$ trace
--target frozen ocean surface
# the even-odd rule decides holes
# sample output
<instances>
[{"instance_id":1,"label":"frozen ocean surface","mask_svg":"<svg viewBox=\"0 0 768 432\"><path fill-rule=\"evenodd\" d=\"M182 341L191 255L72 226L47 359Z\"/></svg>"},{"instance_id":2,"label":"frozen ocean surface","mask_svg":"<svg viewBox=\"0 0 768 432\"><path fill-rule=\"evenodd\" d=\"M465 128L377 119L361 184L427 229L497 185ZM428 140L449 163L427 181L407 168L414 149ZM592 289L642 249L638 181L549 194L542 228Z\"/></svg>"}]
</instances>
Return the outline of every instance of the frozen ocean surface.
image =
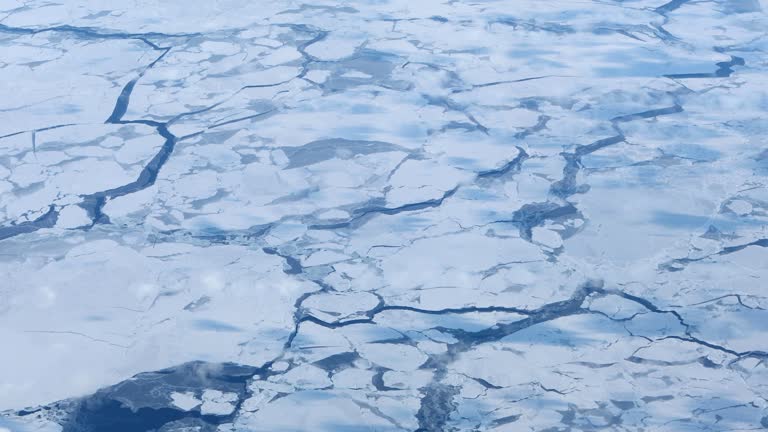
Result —
<instances>
[{"instance_id":1,"label":"frozen ocean surface","mask_svg":"<svg viewBox=\"0 0 768 432\"><path fill-rule=\"evenodd\" d=\"M354 1L140 0L0 0L0 432L463 431L742 431L768 428L768 0L358 0Z\"/></svg>"}]
</instances>

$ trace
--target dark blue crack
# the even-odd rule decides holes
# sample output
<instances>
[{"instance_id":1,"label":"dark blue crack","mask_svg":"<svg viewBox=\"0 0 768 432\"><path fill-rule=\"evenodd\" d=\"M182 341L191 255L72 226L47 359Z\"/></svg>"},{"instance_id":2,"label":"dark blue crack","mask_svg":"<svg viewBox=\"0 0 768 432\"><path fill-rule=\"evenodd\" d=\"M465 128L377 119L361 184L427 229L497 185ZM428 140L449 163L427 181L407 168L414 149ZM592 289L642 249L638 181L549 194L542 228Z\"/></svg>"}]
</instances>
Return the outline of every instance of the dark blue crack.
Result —
<instances>
[{"instance_id":1,"label":"dark blue crack","mask_svg":"<svg viewBox=\"0 0 768 432\"><path fill-rule=\"evenodd\" d=\"M512 415L493 420L490 425L491 427L495 428L512 423L516 422L518 420L523 416L521 415Z\"/></svg>"},{"instance_id":2,"label":"dark blue crack","mask_svg":"<svg viewBox=\"0 0 768 432\"><path fill-rule=\"evenodd\" d=\"M279 24L279 26L286 27L298 33L305 33L311 35L310 39L297 44L296 49L301 55L303 59L301 66L301 71L296 78L303 79L310 70L310 64L321 61L306 51L309 46L325 39L329 33L328 31L318 29L305 24ZM320 85L321 89L324 86Z\"/></svg>"},{"instance_id":3,"label":"dark blue crack","mask_svg":"<svg viewBox=\"0 0 768 432\"><path fill-rule=\"evenodd\" d=\"M479 179L492 178L498 178L503 177L510 173L518 173L521 169L522 165L529 157L528 153L520 147L517 148L519 152L517 156L500 168L479 172L476 177Z\"/></svg>"},{"instance_id":4,"label":"dark blue crack","mask_svg":"<svg viewBox=\"0 0 768 432\"><path fill-rule=\"evenodd\" d=\"M309 322L330 329L336 329L354 325L374 323L377 315L383 312L390 311L404 311L422 314L431 315L470 314L471 313L492 313L496 312L511 313L526 315L532 314L531 311L514 307L494 306L481 307L473 306L458 308L448 308L436 310L424 309L410 306L390 305L380 304L374 308L365 312L365 318L360 318L356 319L332 322L328 322L311 315L304 315L298 320L299 324ZM317 294L317 291L310 294Z\"/></svg>"},{"instance_id":5,"label":"dark blue crack","mask_svg":"<svg viewBox=\"0 0 768 432\"><path fill-rule=\"evenodd\" d=\"M476 332L470 332L458 329L439 327L435 329L451 335L459 341L448 346L448 353L437 356L431 356L425 367L433 368L435 372L431 383L420 390L424 393L419 410L416 416L420 425L417 431L428 432L449 430L445 428L450 420L452 414L456 409L454 398L459 392L459 387L440 382L447 376L447 364L460 353L482 343L497 341L509 335L534 325L566 316L585 312L582 305L587 297L602 290L602 284L585 284L570 299L560 302L547 304L533 311L526 311L527 318L507 324L497 324L492 327ZM510 417L510 421L516 421Z\"/></svg>"},{"instance_id":6,"label":"dark blue crack","mask_svg":"<svg viewBox=\"0 0 768 432\"><path fill-rule=\"evenodd\" d=\"M715 72L707 73L692 73L674 74L664 75L664 77L674 79L721 78L730 77L734 72L733 66L745 66L745 61L743 58L736 56L731 56L731 60L724 62L715 63L718 68Z\"/></svg>"},{"instance_id":7,"label":"dark blue crack","mask_svg":"<svg viewBox=\"0 0 768 432\"><path fill-rule=\"evenodd\" d=\"M748 243L740 245L726 247L716 253L698 258L679 258L663 263L658 266L658 269L663 271L674 272L682 271L688 264L705 260L717 256L722 256L731 254L754 246L768 248L768 238L764 238Z\"/></svg>"},{"instance_id":8,"label":"dark blue crack","mask_svg":"<svg viewBox=\"0 0 768 432\"><path fill-rule=\"evenodd\" d=\"M687 3L692 0L671 0L671 1L654 9L654 11L660 14L664 15L677 9L681 7Z\"/></svg>"},{"instance_id":9,"label":"dark blue crack","mask_svg":"<svg viewBox=\"0 0 768 432\"><path fill-rule=\"evenodd\" d=\"M614 117L610 122L618 135L601 139L586 145L578 145L573 152L565 152L561 153L566 162L563 171L563 178L550 186L550 193L556 197L565 200L566 204L562 205L550 202L527 204L513 214L511 222L517 225L520 229L522 237L530 241L533 228L540 225L545 221L577 217L581 217L579 210L572 204L566 200L574 195L589 192L589 184L577 184L577 177L582 167L582 158L599 150L627 141L618 124L632 121L679 113L683 111L683 106L676 104L670 107L656 109Z\"/></svg>"},{"instance_id":10,"label":"dark blue crack","mask_svg":"<svg viewBox=\"0 0 768 432\"><path fill-rule=\"evenodd\" d=\"M313 295L329 291L331 287L325 287L324 290L308 293L305 294L297 300L296 307L297 311L295 321L296 325L286 344L286 348L291 347L292 343L299 331L301 324L306 323L312 323L325 328L332 329L336 329L356 325L374 323L377 315L383 312L390 311L404 311L429 315L439 315L500 312L507 313L512 313L524 315L529 315L534 313L528 310L514 307L496 306L478 307L480 306L472 306L457 308L448 308L436 310L424 309L410 306L392 305L386 305L381 298L379 304L372 309L365 312L363 318L332 322L325 321L310 314L306 314L301 307L304 300Z\"/></svg>"},{"instance_id":11,"label":"dark blue crack","mask_svg":"<svg viewBox=\"0 0 768 432\"><path fill-rule=\"evenodd\" d=\"M603 148L626 141L623 133L615 136L599 140L587 145L578 145L573 153L561 153L567 163L563 169L563 178L559 181L552 184L550 191L553 195L565 199L575 194L584 193L589 190L589 185L576 185L576 178L581 168L581 161L582 157Z\"/></svg>"},{"instance_id":12,"label":"dark blue crack","mask_svg":"<svg viewBox=\"0 0 768 432\"><path fill-rule=\"evenodd\" d=\"M661 24L649 23L649 27L654 30L653 34L661 40L665 42L672 42L679 41L679 39L668 31Z\"/></svg>"},{"instance_id":13,"label":"dark blue crack","mask_svg":"<svg viewBox=\"0 0 768 432\"><path fill-rule=\"evenodd\" d=\"M767 309L757 306L750 306L744 303L741 294L727 294L712 299L693 304L688 306L697 306L709 303L716 302L728 298L735 298L740 306L748 309L755 310L765 310Z\"/></svg>"},{"instance_id":14,"label":"dark blue crack","mask_svg":"<svg viewBox=\"0 0 768 432\"><path fill-rule=\"evenodd\" d=\"M372 318L364 318L349 320L338 322L328 322L316 317L312 315L304 315L297 321L301 324L307 322L311 323L330 329L336 329L344 327L354 325L374 323ZM290 346L292 342L292 338L289 338L288 346Z\"/></svg>"},{"instance_id":15,"label":"dark blue crack","mask_svg":"<svg viewBox=\"0 0 768 432\"><path fill-rule=\"evenodd\" d=\"M406 204L395 208L379 207L372 207L359 209L355 210L356 217L353 219L359 219L369 215L376 214L394 215L405 212L409 212L422 210L430 208L435 208L441 206L445 200L453 196L457 192L458 187L457 187L445 192L442 197L415 203Z\"/></svg>"},{"instance_id":16,"label":"dark blue crack","mask_svg":"<svg viewBox=\"0 0 768 432\"><path fill-rule=\"evenodd\" d=\"M200 36L200 33L192 33L170 34L157 32L137 33L115 32L105 32L95 28L89 27L77 27L68 25L64 25L37 29L33 28L13 27L0 24L0 32L28 35L37 34L47 32L59 32L70 33L86 39L108 39L113 40L132 39L141 40L145 42L151 38L187 38Z\"/></svg>"},{"instance_id":17,"label":"dark blue crack","mask_svg":"<svg viewBox=\"0 0 768 432\"><path fill-rule=\"evenodd\" d=\"M682 105L676 104L670 107L656 109L614 117L611 121L612 126L618 134L614 136L598 140L587 145L579 145L570 153L565 152L560 154L564 157L566 164L563 170L563 178L557 182L553 183L550 189L550 193L560 198L565 199L575 194L586 193L589 189L588 185L577 185L576 178L582 167L582 158L587 155L607 147L627 141L618 124L632 121L679 113L684 111Z\"/></svg>"},{"instance_id":18,"label":"dark blue crack","mask_svg":"<svg viewBox=\"0 0 768 432\"><path fill-rule=\"evenodd\" d=\"M610 294L615 295L638 304L650 311L656 313L673 315L677 320L685 329L685 334L690 334L691 328L690 326L677 311L671 310L662 310L649 301L640 297L636 296L617 290L601 290L601 294Z\"/></svg>"},{"instance_id":19,"label":"dark blue crack","mask_svg":"<svg viewBox=\"0 0 768 432\"><path fill-rule=\"evenodd\" d=\"M615 295L633 302L642 306L646 309L654 313L667 314L672 314L685 329L685 336L670 335L657 340L674 339L693 343L735 356L739 358L751 357L764 359L768 358L768 353L758 350L739 352L728 348L724 346L706 341L696 337L691 334L691 327L678 312L670 310L662 310L646 299L617 290L598 288L591 290L601 296L608 295ZM708 360L699 359L699 362L706 367L717 367ZM608 317L610 319L616 321L622 321L619 320Z\"/></svg>"},{"instance_id":20,"label":"dark blue crack","mask_svg":"<svg viewBox=\"0 0 768 432\"><path fill-rule=\"evenodd\" d=\"M449 334L459 341L449 346L449 355L454 356L458 353L480 344L494 342L532 326L564 317L593 312L582 306L587 297L595 295L601 297L612 295L618 296L640 305L653 313L668 314L674 315L682 326L686 328L685 336L666 336L657 340L674 339L694 343L705 347L732 355L739 359L749 357L763 359L768 359L768 352L757 350L744 351L740 352L696 337L690 334L690 327L676 311L662 310L646 299L616 290L603 288L602 282L591 282L580 287L568 300L547 304L537 309L529 311L526 318L514 322L503 324L498 324L482 330L473 332L460 329L438 327L434 329ZM611 320L618 321L605 315L601 314Z\"/></svg>"},{"instance_id":21,"label":"dark blue crack","mask_svg":"<svg viewBox=\"0 0 768 432\"><path fill-rule=\"evenodd\" d=\"M361 358L357 352L346 352L344 353L336 354L314 362L312 364L330 373L337 373L343 370L354 367L355 362L361 359Z\"/></svg>"},{"instance_id":22,"label":"dark blue crack","mask_svg":"<svg viewBox=\"0 0 768 432\"><path fill-rule=\"evenodd\" d=\"M523 131L517 133L513 136L517 139L524 139L533 134L541 131L547 128L548 123L552 118L546 115L541 115L538 119L537 124L531 127L527 128Z\"/></svg>"},{"instance_id":23,"label":"dark blue crack","mask_svg":"<svg viewBox=\"0 0 768 432\"><path fill-rule=\"evenodd\" d=\"M478 130L487 135L490 133L488 128L475 119L476 118L467 112L466 108L461 106L457 103L446 97L440 97L422 94L422 98L424 98L429 105L441 107L448 111L452 111L461 112L476 128Z\"/></svg>"},{"instance_id":24,"label":"dark blue crack","mask_svg":"<svg viewBox=\"0 0 768 432\"><path fill-rule=\"evenodd\" d=\"M208 243L229 245L234 244L253 244L253 241L261 237L271 229L272 224L253 226L244 230L233 230L233 231L213 229L207 230L203 233L184 232L184 234L194 239L202 240ZM163 234L173 233L165 231ZM181 230L172 230L179 232Z\"/></svg>"},{"instance_id":25,"label":"dark blue crack","mask_svg":"<svg viewBox=\"0 0 768 432\"><path fill-rule=\"evenodd\" d=\"M136 84L141 78L170 52L171 48L170 47L162 48L148 41L144 41L157 50L162 51L162 54L156 59L142 70L137 77L132 80L125 86L121 92L111 115L105 122L109 124L115 124L121 121L127 110L131 95Z\"/></svg>"},{"instance_id":26,"label":"dark blue crack","mask_svg":"<svg viewBox=\"0 0 768 432\"><path fill-rule=\"evenodd\" d=\"M476 345L497 341L505 337L535 325L572 315L588 313L582 306L587 297L593 294L602 292L602 285L589 283L579 288L569 299L547 304L530 312L526 318L506 324L497 324L493 326L479 331L473 332L460 329L437 327L437 330L451 335L459 341L449 347L453 353L464 351Z\"/></svg>"},{"instance_id":27,"label":"dark blue crack","mask_svg":"<svg viewBox=\"0 0 768 432\"><path fill-rule=\"evenodd\" d=\"M474 306L470 306L458 308L447 308L436 310L424 309L410 306L388 305L381 305L366 314L372 317L382 312L389 311L406 311L423 314L432 315L462 314L471 313L494 313L496 312L511 313L526 315L530 315L532 312L528 310L514 307L496 306L488 306L484 307Z\"/></svg>"},{"instance_id":28,"label":"dark blue crack","mask_svg":"<svg viewBox=\"0 0 768 432\"><path fill-rule=\"evenodd\" d=\"M452 130L462 130L468 132L481 131L474 123L465 122L451 121L444 126L439 129L440 132L444 132Z\"/></svg>"},{"instance_id":29,"label":"dark blue crack","mask_svg":"<svg viewBox=\"0 0 768 432\"><path fill-rule=\"evenodd\" d=\"M46 213L34 220L11 225L3 227L0 227L0 240L2 240L16 236L31 233L41 229L54 227L58 219L59 212L54 205L51 205Z\"/></svg>"},{"instance_id":30,"label":"dark blue crack","mask_svg":"<svg viewBox=\"0 0 768 432\"><path fill-rule=\"evenodd\" d=\"M285 274L294 275L301 274L303 271L303 266L299 260L290 256L282 254L275 248L266 247L261 250L270 255L278 256L284 259L286 263L287 267L283 270Z\"/></svg>"},{"instance_id":31,"label":"dark blue crack","mask_svg":"<svg viewBox=\"0 0 768 432\"><path fill-rule=\"evenodd\" d=\"M7 134L0 137L2 139L19 135L25 133L33 133L33 147L34 145L34 134L40 132L71 126L76 125L72 123L68 124L64 124L45 127L37 129L20 131Z\"/></svg>"},{"instance_id":32,"label":"dark blue crack","mask_svg":"<svg viewBox=\"0 0 768 432\"><path fill-rule=\"evenodd\" d=\"M619 290L603 288L602 282L590 282L581 286L569 299L544 305L534 310L515 310L511 307L508 311L526 315L526 318L506 324L497 324L491 327L478 331L469 331L458 329L438 327L437 330L454 336L459 342L450 346L454 352L460 352L480 344L493 342L532 326L563 317L594 312L583 307L585 300L591 296L603 297L608 296L617 296L636 303L654 313L674 315L686 329L690 327L676 311L662 310L649 301L640 297L629 294Z\"/></svg>"},{"instance_id":33,"label":"dark blue crack","mask_svg":"<svg viewBox=\"0 0 768 432\"><path fill-rule=\"evenodd\" d=\"M391 369L381 367L376 368L376 373L372 376L371 383L377 391L396 391L400 389L395 388L386 386L383 379L383 375Z\"/></svg>"},{"instance_id":34,"label":"dark blue crack","mask_svg":"<svg viewBox=\"0 0 768 432\"><path fill-rule=\"evenodd\" d=\"M553 77L553 75L544 75L540 76L537 76L518 79L514 80L498 81L492 82L473 85L474 88L481 88L499 85L505 84L516 83L531 81L549 78Z\"/></svg>"},{"instance_id":35,"label":"dark blue crack","mask_svg":"<svg viewBox=\"0 0 768 432\"><path fill-rule=\"evenodd\" d=\"M79 205L85 209L93 224L110 224L108 216L101 211L108 200L116 198L141 191L153 185L154 185L160 170L167 161L174 149L177 139L168 129L165 124L149 121L132 121L124 122L122 121L118 124L128 124L132 123L147 124L156 127L157 131L165 140L160 150L141 171L137 180L122 186L104 191L82 196L83 200Z\"/></svg>"},{"instance_id":36,"label":"dark blue crack","mask_svg":"<svg viewBox=\"0 0 768 432\"><path fill-rule=\"evenodd\" d=\"M453 196L459 190L458 186L444 193L442 197L415 203L411 203L393 208L379 206L367 207L354 210L352 218L347 221L331 224L320 224L310 225L308 229L319 230L330 230L349 227L354 223L360 221L365 218L378 214L391 215L395 215L400 213L418 211L430 208L435 208L441 206L445 200Z\"/></svg>"},{"instance_id":37,"label":"dark blue crack","mask_svg":"<svg viewBox=\"0 0 768 432\"><path fill-rule=\"evenodd\" d=\"M615 123L619 123L632 121L642 119L650 118L654 118L660 116L673 114L683 112L684 110L682 106L678 104L676 104L670 107L655 109L637 113L614 117L611 122Z\"/></svg>"},{"instance_id":38,"label":"dark blue crack","mask_svg":"<svg viewBox=\"0 0 768 432\"><path fill-rule=\"evenodd\" d=\"M314 322L319 325L329 327L330 325L321 320L306 314L303 304L308 298L314 295L321 294L334 291L333 287L318 280L313 280L313 282L322 288L316 291L304 293L295 301L294 306L295 311L293 317L294 327L292 331L289 335L284 345L284 349L287 349L291 347L294 340L297 336L299 332L301 324L304 322Z\"/></svg>"},{"instance_id":39,"label":"dark blue crack","mask_svg":"<svg viewBox=\"0 0 768 432\"><path fill-rule=\"evenodd\" d=\"M618 28L597 27L592 30L593 34L600 35L620 34L627 37L641 42L646 42L641 38L637 36L624 29Z\"/></svg>"},{"instance_id":40,"label":"dark blue crack","mask_svg":"<svg viewBox=\"0 0 768 432\"><path fill-rule=\"evenodd\" d=\"M26 409L21 410L16 413L18 416L22 417L34 414L39 412L43 410L43 408L39 408L35 409L31 409L25 410Z\"/></svg>"},{"instance_id":41,"label":"dark blue crack","mask_svg":"<svg viewBox=\"0 0 768 432\"><path fill-rule=\"evenodd\" d=\"M504 388L503 387L492 384L487 381L486 380L481 378L471 377L472 379L473 380L483 386L484 388L488 389L492 389L496 390Z\"/></svg>"},{"instance_id":42,"label":"dark blue crack","mask_svg":"<svg viewBox=\"0 0 768 432\"><path fill-rule=\"evenodd\" d=\"M532 237L532 229L542 224L547 221L557 221L571 219L581 217L579 210L572 204L567 202L562 205L552 202L544 202L542 203L536 203L526 204L512 214L512 219L496 221L503 223L511 223L518 227L521 237L530 241Z\"/></svg>"},{"instance_id":43,"label":"dark blue crack","mask_svg":"<svg viewBox=\"0 0 768 432\"><path fill-rule=\"evenodd\" d=\"M557 218L582 217L579 210L567 201L571 196L588 192L589 184L577 184L576 180L582 167L582 158L597 151L627 141L619 125L622 123L651 118L683 112L683 107L677 103L671 107L659 108L615 117L611 120L611 124L617 135L595 141L589 144L577 146L572 153L565 152L561 153L565 162L563 169L563 178L552 184L549 189L549 193L563 200L568 204L563 206L552 203L537 203L524 206L514 214L512 221L520 227L521 235L527 240L531 240L531 230L545 221Z\"/></svg>"},{"instance_id":44,"label":"dark blue crack","mask_svg":"<svg viewBox=\"0 0 768 432\"><path fill-rule=\"evenodd\" d=\"M335 12L347 13L354 14L360 11L350 6L336 6L314 5L302 4L301 6L294 9L288 9L277 13L276 15L291 14L302 13L302 12L315 10L334 13Z\"/></svg>"},{"instance_id":45,"label":"dark blue crack","mask_svg":"<svg viewBox=\"0 0 768 432\"><path fill-rule=\"evenodd\" d=\"M599 150L625 141L626 137L622 134L598 140L590 144L586 145L581 145L577 146L573 154L579 158L592 153Z\"/></svg>"},{"instance_id":46,"label":"dark blue crack","mask_svg":"<svg viewBox=\"0 0 768 432\"><path fill-rule=\"evenodd\" d=\"M740 359L750 357L755 358L768 359L768 352L756 350L739 352L718 344L708 342L690 335L685 337L671 335L660 339L661 340L672 339L684 341L693 343L707 347L711 349L732 355Z\"/></svg>"},{"instance_id":47,"label":"dark blue crack","mask_svg":"<svg viewBox=\"0 0 768 432\"><path fill-rule=\"evenodd\" d=\"M459 88L452 90L452 94L468 92L478 88L482 88L491 87L499 85L519 83L522 82L538 80L556 77L560 77L557 75L544 75L538 76L524 78L513 80L504 80L478 84L471 85L471 87L467 88ZM439 70L441 68L436 68L432 65L428 64L424 64ZM444 101L448 101L447 99Z\"/></svg>"},{"instance_id":48,"label":"dark blue crack","mask_svg":"<svg viewBox=\"0 0 768 432\"><path fill-rule=\"evenodd\" d=\"M330 33L330 32L323 30L304 24L278 24L280 26L289 28L297 33L305 33L313 36L309 39L297 44L296 48L307 61L304 65L305 69L309 62L320 60L305 51L310 46L325 39Z\"/></svg>"},{"instance_id":49,"label":"dark blue crack","mask_svg":"<svg viewBox=\"0 0 768 432\"><path fill-rule=\"evenodd\" d=\"M273 113L277 111L276 109L271 109L264 112L259 113L238 118L217 123L208 127L208 129L212 129L231 124L235 123L249 120L268 116Z\"/></svg>"},{"instance_id":50,"label":"dark blue crack","mask_svg":"<svg viewBox=\"0 0 768 432\"><path fill-rule=\"evenodd\" d=\"M155 183L159 171L168 159L174 148L177 139L168 129L168 123L138 120L134 121L122 121L130 100L130 96L138 80L149 70L165 57L171 47L161 47L149 40L151 38L173 38L180 37L187 38L199 36L199 33L177 34L168 34L156 32L140 33L112 32L105 32L89 27L75 27L67 25L36 29L13 27L0 24L0 32L31 35L46 32L59 32L68 33L86 39L96 39L115 40L132 39L139 40L150 46L154 50L163 51L161 55L141 71L139 76L130 81L123 89L119 95L112 113L106 121L107 124L143 124L155 127L158 132L165 140L160 150L141 172L137 180L126 185L92 194L82 196L83 200L79 205L85 209L93 224L109 223L109 218L101 211L108 200L143 190ZM24 233L34 225L28 225L19 234ZM50 218L41 221L45 223L49 223Z\"/></svg>"},{"instance_id":51,"label":"dark blue crack","mask_svg":"<svg viewBox=\"0 0 768 432\"><path fill-rule=\"evenodd\" d=\"M533 20L529 21L524 21L511 17L504 17L492 21L491 24L496 23L509 26L516 30L519 28L528 31L542 31L561 35L568 34L572 34L577 31L571 26L552 22L539 23Z\"/></svg>"},{"instance_id":52,"label":"dark blue crack","mask_svg":"<svg viewBox=\"0 0 768 432\"><path fill-rule=\"evenodd\" d=\"M103 430L122 432L147 432L157 430L167 425L182 426L214 427L232 421L237 415L242 403L250 394L246 383L256 378L263 379L275 374L270 370L273 360L259 368L227 364L222 368L204 368L206 375L192 371L205 364L198 362L150 374L142 374L76 402L64 426L64 432L99 432ZM600 282L590 282L582 286L567 300L547 304L534 310L504 309L525 314L526 318L510 323L500 324L475 332L437 326L435 330L451 335L458 341L449 345L447 354L433 355L423 367L435 369L434 380L421 389L423 395L417 416L419 431L445 431L456 406L455 398L460 388L442 382L447 375L447 365L459 354L479 344L494 342L532 326L563 317L592 312L582 306L589 296L618 296L638 304L655 313L676 313L660 309L648 300L617 290L604 288ZM169 406L169 391L190 391L197 394L206 388L238 393L238 401L234 413L224 416L202 415L198 409L182 411ZM432 311L404 306L387 306L382 303L367 314L369 319L336 324L309 317L303 320L334 328L370 321L376 314L386 310L403 310L421 313L497 312L500 307L479 308L472 307ZM668 336L659 340L672 339L693 343L734 356L738 359L749 357L768 359L768 353L761 351L738 351L691 336ZM330 372L352 367L359 356L355 351L337 354L315 362L316 366ZM383 378L386 368L377 368L371 384L379 391L397 390L385 385ZM663 366L674 365L631 356L624 360L635 363L648 363ZM710 369L723 367L703 356L695 361ZM485 381L474 379L483 386L492 389L499 387ZM564 394L558 390L539 386L545 391ZM499 419L503 422L516 421L515 416ZM300 310L301 299L296 306ZM305 298L316 293L305 294Z\"/></svg>"}]
</instances>

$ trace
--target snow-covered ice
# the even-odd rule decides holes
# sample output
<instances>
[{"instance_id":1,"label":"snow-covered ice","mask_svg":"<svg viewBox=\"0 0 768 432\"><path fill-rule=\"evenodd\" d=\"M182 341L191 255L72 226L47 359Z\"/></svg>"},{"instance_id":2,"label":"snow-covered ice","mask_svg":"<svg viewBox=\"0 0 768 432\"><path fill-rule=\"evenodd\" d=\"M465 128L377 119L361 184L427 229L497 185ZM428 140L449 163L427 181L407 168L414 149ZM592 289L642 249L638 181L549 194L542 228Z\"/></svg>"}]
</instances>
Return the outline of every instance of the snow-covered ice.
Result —
<instances>
[{"instance_id":1,"label":"snow-covered ice","mask_svg":"<svg viewBox=\"0 0 768 432\"><path fill-rule=\"evenodd\" d=\"M768 2L764 0L651 0L329 1L135 1L131 2L0 0L0 432L363 431L711 431L768 429L768 63Z\"/></svg>"}]
</instances>

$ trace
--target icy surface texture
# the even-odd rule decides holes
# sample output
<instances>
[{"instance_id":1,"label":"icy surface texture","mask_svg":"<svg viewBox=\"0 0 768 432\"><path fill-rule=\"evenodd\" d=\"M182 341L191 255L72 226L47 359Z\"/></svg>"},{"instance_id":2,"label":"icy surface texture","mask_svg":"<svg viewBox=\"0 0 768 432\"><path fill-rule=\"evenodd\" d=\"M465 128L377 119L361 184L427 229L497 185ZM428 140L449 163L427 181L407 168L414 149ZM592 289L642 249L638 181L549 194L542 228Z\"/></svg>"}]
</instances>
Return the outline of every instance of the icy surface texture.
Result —
<instances>
[{"instance_id":1,"label":"icy surface texture","mask_svg":"<svg viewBox=\"0 0 768 432\"><path fill-rule=\"evenodd\" d=\"M741 431L768 428L768 3L764 0L531 0L187 1L0 0L0 431L86 432L259 431Z\"/></svg>"}]
</instances>

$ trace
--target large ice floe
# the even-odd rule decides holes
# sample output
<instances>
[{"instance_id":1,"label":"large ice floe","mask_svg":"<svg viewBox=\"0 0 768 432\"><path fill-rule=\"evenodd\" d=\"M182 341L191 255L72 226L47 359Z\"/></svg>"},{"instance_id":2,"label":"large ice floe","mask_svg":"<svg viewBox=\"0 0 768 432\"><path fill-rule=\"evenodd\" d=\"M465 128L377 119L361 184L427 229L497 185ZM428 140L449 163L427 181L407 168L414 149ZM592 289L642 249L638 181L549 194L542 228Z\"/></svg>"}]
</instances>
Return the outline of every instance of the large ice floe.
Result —
<instances>
[{"instance_id":1,"label":"large ice floe","mask_svg":"<svg viewBox=\"0 0 768 432\"><path fill-rule=\"evenodd\" d=\"M0 432L466 431L750 431L768 428L768 4L767 0L529 0L187 1L0 0Z\"/></svg>"}]
</instances>

